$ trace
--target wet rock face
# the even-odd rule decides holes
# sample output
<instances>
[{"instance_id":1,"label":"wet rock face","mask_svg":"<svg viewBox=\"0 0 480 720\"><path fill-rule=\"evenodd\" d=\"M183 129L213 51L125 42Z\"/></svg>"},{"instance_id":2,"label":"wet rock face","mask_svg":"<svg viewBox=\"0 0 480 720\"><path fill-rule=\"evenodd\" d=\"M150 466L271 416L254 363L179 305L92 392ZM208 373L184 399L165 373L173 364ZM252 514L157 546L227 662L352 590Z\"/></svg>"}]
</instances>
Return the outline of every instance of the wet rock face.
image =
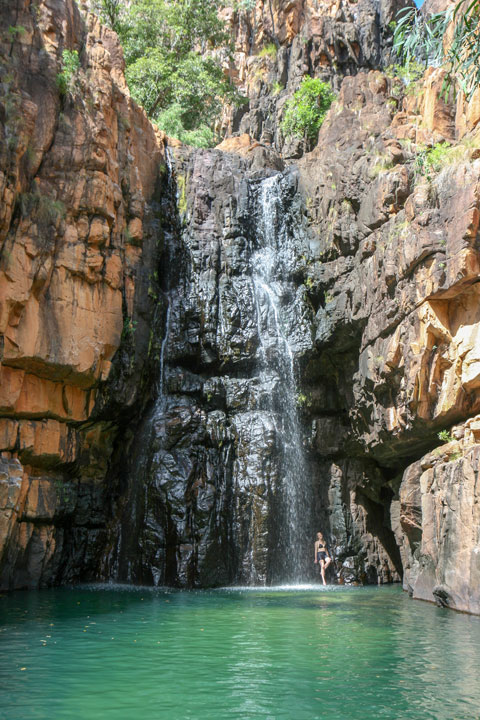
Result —
<instances>
[{"instance_id":1,"label":"wet rock face","mask_svg":"<svg viewBox=\"0 0 480 720\"><path fill-rule=\"evenodd\" d=\"M301 450L303 433L297 413L296 369L300 359L312 349L313 315L301 277L309 252L304 229L304 210L295 172L273 173L267 178L254 169L255 161L215 151L203 151L176 160L175 178L181 216L175 253L177 273L166 290L168 305L160 396L140 432L141 450L130 471L128 496L122 520L120 545L112 552L108 571L124 581L186 584L267 583L298 572L291 558L291 533L302 535L301 560L311 568L312 502L302 518L291 516L285 504L286 483L292 479L291 458ZM134 526L137 534L132 543L128 537ZM143 548L142 557L138 555L137 544ZM303 501L297 498L297 513ZM304 475L297 463L297 475Z\"/></svg>"},{"instance_id":2,"label":"wet rock face","mask_svg":"<svg viewBox=\"0 0 480 720\"><path fill-rule=\"evenodd\" d=\"M1 483L7 502L0 518L0 587L21 587L77 579L98 562L98 549L105 540L106 508L104 478L120 427L140 409L147 370L147 351L154 307L148 295L148 268L161 240L155 206L159 196L155 187L163 162L162 145L144 114L130 100L123 76L123 58L115 35L91 16L82 19L75 3L52 0L38 3L2 3L0 49L0 254L0 446L6 467ZM65 48L79 52L80 68L65 96L60 95L56 82Z\"/></svg>"},{"instance_id":3,"label":"wet rock face","mask_svg":"<svg viewBox=\"0 0 480 720\"><path fill-rule=\"evenodd\" d=\"M265 149L256 146L245 156L205 150L185 157L177 153L174 175L180 213L178 234L169 265L177 268L166 287L168 309L165 320L166 334L161 355L162 390L134 443L139 448L125 480L126 498L119 507L120 524L112 527L112 550L102 572L119 580L189 585L271 582L314 579L313 544L316 530L323 529L335 561L329 573L340 582L391 582L401 578L401 563L391 526L389 507L394 494L383 471L364 452L349 423L347 394L355 360L347 354L337 366L340 374L332 379L325 347L319 340L318 292L309 274L315 269L319 243L308 224L307 202L295 167L279 173L277 159L267 156L273 169L258 171L258 154L265 168ZM356 353L355 334L349 346Z\"/></svg>"}]
</instances>

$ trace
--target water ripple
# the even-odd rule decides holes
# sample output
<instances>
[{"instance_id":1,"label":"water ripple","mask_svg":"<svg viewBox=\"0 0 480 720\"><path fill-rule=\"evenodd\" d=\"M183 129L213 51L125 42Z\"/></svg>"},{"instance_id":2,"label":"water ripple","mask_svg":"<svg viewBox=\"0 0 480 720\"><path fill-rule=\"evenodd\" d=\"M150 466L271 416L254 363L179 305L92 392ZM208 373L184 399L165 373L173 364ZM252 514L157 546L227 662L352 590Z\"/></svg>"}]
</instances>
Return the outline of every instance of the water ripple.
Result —
<instances>
[{"instance_id":1,"label":"water ripple","mask_svg":"<svg viewBox=\"0 0 480 720\"><path fill-rule=\"evenodd\" d=\"M0 718L7 720L128 720L141 714L160 720L325 720L366 720L374 717L390 720L472 720L479 717L480 689L476 672L480 662L480 618L457 614L409 599L397 588L348 588L314 586L241 588L186 592L149 588L89 585L78 588L13 594L0 598L0 688Z\"/></svg>"}]
</instances>

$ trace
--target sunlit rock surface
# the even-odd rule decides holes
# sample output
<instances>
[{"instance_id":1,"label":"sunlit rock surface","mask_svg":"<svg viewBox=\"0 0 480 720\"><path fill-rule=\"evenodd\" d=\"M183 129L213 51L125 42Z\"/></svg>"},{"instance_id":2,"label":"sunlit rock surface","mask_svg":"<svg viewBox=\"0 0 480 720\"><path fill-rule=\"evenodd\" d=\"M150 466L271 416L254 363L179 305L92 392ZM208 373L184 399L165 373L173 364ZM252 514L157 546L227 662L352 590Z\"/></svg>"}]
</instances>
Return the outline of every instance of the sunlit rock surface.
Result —
<instances>
[{"instance_id":1,"label":"sunlit rock surface","mask_svg":"<svg viewBox=\"0 0 480 720\"><path fill-rule=\"evenodd\" d=\"M2 5L0 129L0 235L2 246L0 273L0 326L1 338L0 397L0 435L7 481L6 508L0 517L2 545L1 586L21 587L77 578L93 560L105 526L104 479L118 429L144 400L140 396L153 308L148 295L148 265L161 235L151 233L155 221L151 207L163 165L163 146L146 117L130 100L123 76L123 58L115 35L90 15L83 21L74 2L51 1L38 3L23 2L17 7ZM70 92L61 99L56 83L64 47L80 52L81 72ZM115 387L116 397L104 386L107 377ZM17 34L7 32L8 27L20 27ZM123 340L123 359L117 352Z\"/></svg>"},{"instance_id":2,"label":"sunlit rock surface","mask_svg":"<svg viewBox=\"0 0 480 720\"><path fill-rule=\"evenodd\" d=\"M230 133L215 150L193 151L171 142L167 158L162 138L127 95L121 51L114 35L90 16L82 19L73 3L44 0L36 11L26 2L3 23L25 27L15 40L2 34L1 65L0 237L1 241L0 314L3 353L0 369L0 540L2 588L30 587L81 579L111 579L190 586L281 581L282 577L312 579L314 531L323 530L334 558L329 580L347 583L402 581L412 595L462 610L479 613L478 420L480 410L479 213L480 143L475 131L480 118L478 96L447 105L441 97L442 70L428 70L414 94L384 68L392 62L389 24L402 2L257 2L254 13L225 12L236 42L235 62L228 69L250 100L237 114L226 108L222 126ZM281 136L282 107L306 73L331 80L338 93L313 148ZM79 84L62 100L55 83L64 46L81 50ZM423 147L444 141L457 145L454 155L428 176L418 169ZM275 252L265 255L265 206L260 197L268 182L276 186L271 231ZM294 455L302 482L285 484ZM453 427L454 440L441 447L437 434ZM292 530L291 506L305 508Z\"/></svg>"},{"instance_id":3,"label":"sunlit rock surface","mask_svg":"<svg viewBox=\"0 0 480 720\"><path fill-rule=\"evenodd\" d=\"M453 429L455 435L460 436L437 448L406 469L403 477L399 495L399 524L397 531L404 570L404 587L413 597L436 602L445 606L472 613L480 613L480 599L478 593L480 578L480 503L478 481L478 471L480 455L480 415Z\"/></svg>"}]
</instances>

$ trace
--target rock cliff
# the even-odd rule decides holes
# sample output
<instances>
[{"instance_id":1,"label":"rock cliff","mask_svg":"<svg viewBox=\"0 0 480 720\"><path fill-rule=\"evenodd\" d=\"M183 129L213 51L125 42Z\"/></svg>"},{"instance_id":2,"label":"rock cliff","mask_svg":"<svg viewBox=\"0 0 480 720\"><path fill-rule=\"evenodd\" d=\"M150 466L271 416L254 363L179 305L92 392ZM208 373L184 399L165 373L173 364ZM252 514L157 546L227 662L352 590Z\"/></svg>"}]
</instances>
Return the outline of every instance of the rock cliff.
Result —
<instances>
[{"instance_id":1,"label":"rock cliff","mask_svg":"<svg viewBox=\"0 0 480 720\"><path fill-rule=\"evenodd\" d=\"M222 127L229 136L217 149L196 151L171 143L166 156L163 140L128 96L117 39L91 15L82 18L72 1L45 0L35 7L25 0L5 12L1 51L1 311L3 339L0 434L2 445L0 540L2 587L28 587L89 578L187 586L272 582L313 578L312 537L318 527L324 530L335 558L330 579L345 583L399 581L416 597L479 613L478 427L480 371L478 291L480 143L475 131L480 115L478 98L447 105L441 98L442 71L429 69L418 85L408 87L390 71L390 23L402 2L257 2L253 11L224 11L237 43L233 75L250 99L240 112L226 108ZM305 73L331 80L338 93L313 149L281 136L282 107ZM64 48L78 50L81 66L76 85L62 98L55 83ZM426 148L447 141L452 145L435 165L426 167ZM438 432L450 442L439 446Z\"/></svg>"},{"instance_id":2,"label":"rock cliff","mask_svg":"<svg viewBox=\"0 0 480 720\"><path fill-rule=\"evenodd\" d=\"M228 68L230 75L249 100L237 110L226 109L222 131L229 133L246 133L258 141L273 145L286 158L298 158L305 150L305 141L293 138L284 138L280 125L284 104L297 88L306 74L332 83L337 91L344 77L365 70L386 66L391 62L392 35L388 25L394 20L397 11L408 4L407 0L360 0L353 2L346 0L259 0L251 11L242 11L240 7L224 11L225 18L230 25L235 42L234 62Z\"/></svg>"},{"instance_id":3,"label":"rock cliff","mask_svg":"<svg viewBox=\"0 0 480 720\"><path fill-rule=\"evenodd\" d=\"M162 235L158 231L159 180L164 163L162 144L142 111L130 101L123 75L123 59L115 35L90 16L84 20L73 1L50 0L42 3L3 3L0 54L0 188L1 204L0 239L2 246L0 277L1 336L0 425L2 463L0 551L2 588L30 586L79 578L101 549L106 509L104 479L117 433L142 406L150 391L141 390L148 372L147 351L155 307L148 295L148 275ZM81 66L74 84L62 98L56 85L64 50L78 50Z\"/></svg>"}]
</instances>

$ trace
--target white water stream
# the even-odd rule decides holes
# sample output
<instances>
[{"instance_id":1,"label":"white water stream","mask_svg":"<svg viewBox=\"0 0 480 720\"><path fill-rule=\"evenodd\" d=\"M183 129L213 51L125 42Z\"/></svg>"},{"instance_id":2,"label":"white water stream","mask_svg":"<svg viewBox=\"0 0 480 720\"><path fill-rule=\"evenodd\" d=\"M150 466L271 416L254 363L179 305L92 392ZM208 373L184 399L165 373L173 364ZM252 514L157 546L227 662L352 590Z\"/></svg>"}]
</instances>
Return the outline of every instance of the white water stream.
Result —
<instances>
[{"instance_id":1,"label":"white water stream","mask_svg":"<svg viewBox=\"0 0 480 720\"><path fill-rule=\"evenodd\" d=\"M259 339L260 371L263 376L275 374L279 380L276 396L270 398L270 411L274 420L283 455L281 466L281 516L280 547L277 552L282 557L281 582L300 582L305 579L310 557L308 539L309 502L306 478L307 473L298 408L298 391L296 377L294 355L290 343L283 299L287 291L289 257L293 249L283 218L281 188L281 175L275 175L264 180L261 184L259 194L259 204L261 211L261 226L259 230L260 248L252 257L251 263Z\"/></svg>"}]
</instances>

